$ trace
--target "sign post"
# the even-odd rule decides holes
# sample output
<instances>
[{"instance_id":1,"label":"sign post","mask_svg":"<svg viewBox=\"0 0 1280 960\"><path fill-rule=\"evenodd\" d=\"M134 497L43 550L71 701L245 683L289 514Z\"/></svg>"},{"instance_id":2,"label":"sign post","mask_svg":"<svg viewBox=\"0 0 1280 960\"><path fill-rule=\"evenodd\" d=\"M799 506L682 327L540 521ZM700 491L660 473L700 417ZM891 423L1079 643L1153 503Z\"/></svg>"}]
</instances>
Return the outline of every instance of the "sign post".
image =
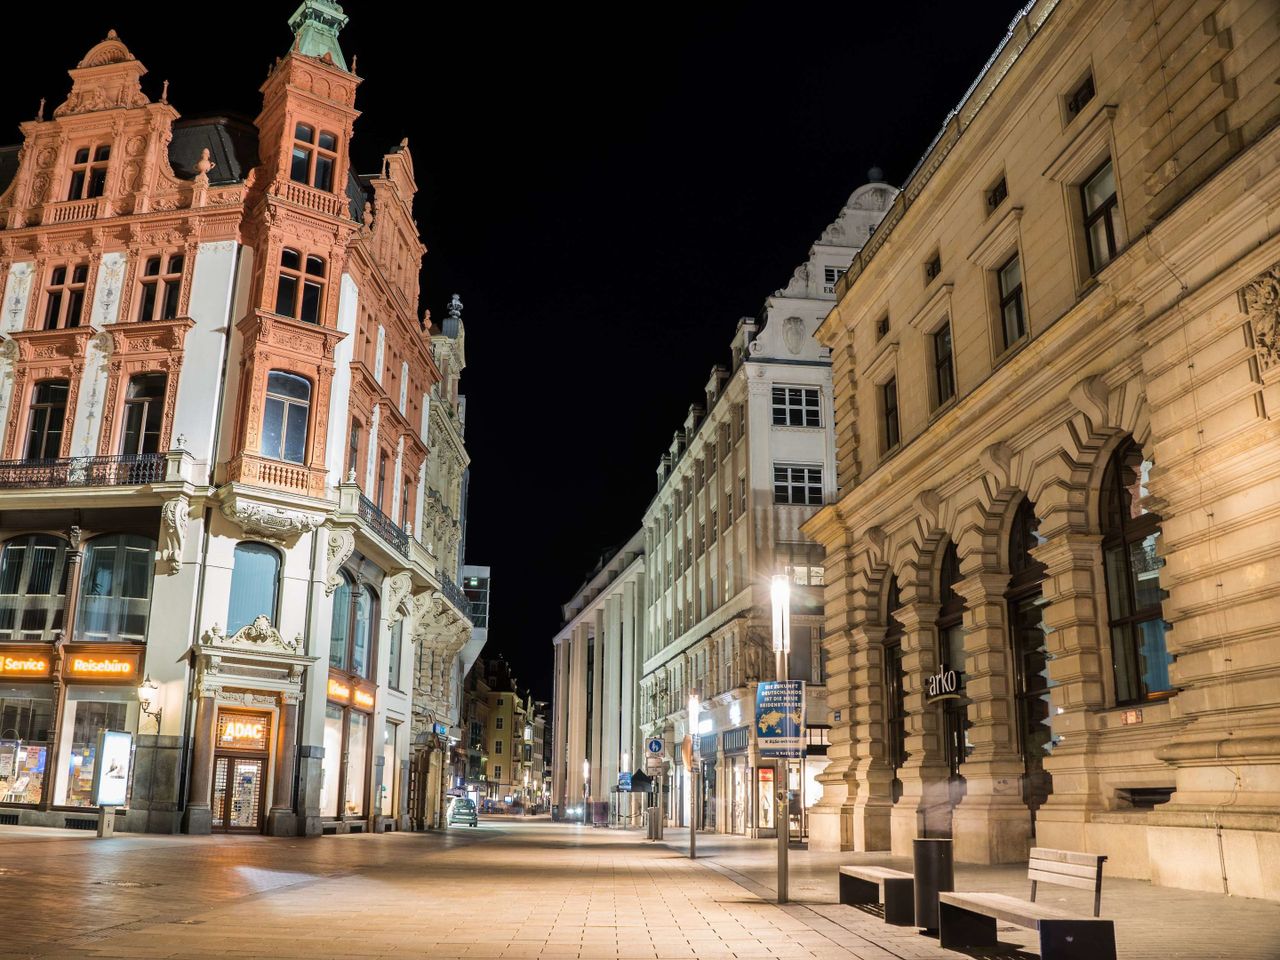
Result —
<instances>
[{"instance_id":1,"label":"sign post","mask_svg":"<svg viewBox=\"0 0 1280 960\"><path fill-rule=\"evenodd\" d=\"M790 579L786 574L773 576L771 585L772 628L776 681L758 684L755 719L761 757L777 759L776 790L778 807L775 820L778 842L777 903L788 903L789 871L788 859L790 826L788 761L804 756L804 682L788 680L788 658L790 650Z\"/></svg>"}]
</instances>

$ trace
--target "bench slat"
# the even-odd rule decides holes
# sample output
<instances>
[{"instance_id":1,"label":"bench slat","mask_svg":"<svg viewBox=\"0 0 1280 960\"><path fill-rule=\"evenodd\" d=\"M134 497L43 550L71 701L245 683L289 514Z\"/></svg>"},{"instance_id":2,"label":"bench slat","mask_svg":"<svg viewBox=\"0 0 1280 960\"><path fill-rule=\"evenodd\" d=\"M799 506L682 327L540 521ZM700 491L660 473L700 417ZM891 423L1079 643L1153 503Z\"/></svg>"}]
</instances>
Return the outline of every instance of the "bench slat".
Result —
<instances>
[{"instance_id":1,"label":"bench slat","mask_svg":"<svg viewBox=\"0 0 1280 960\"><path fill-rule=\"evenodd\" d=\"M1087 878L1045 872L1033 869L1028 871L1028 880L1050 883L1057 885L1092 891L1096 890L1097 884L1095 878L1091 877Z\"/></svg>"},{"instance_id":2,"label":"bench slat","mask_svg":"<svg viewBox=\"0 0 1280 960\"><path fill-rule=\"evenodd\" d=\"M897 879L911 879L913 874L891 868L869 865L845 865L838 868L841 874L870 880Z\"/></svg>"},{"instance_id":3,"label":"bench slat","mask_svg":"<svg viewBox=\"0 0 1280 960\"><path fill-rule=\"evenodd\" d=\"M1098 861L1108 859L1104 856L1050 848L1035 847L1031 849L1029 857L1033 860L1049 860L1096 868Z\"/></svg>"},{"instance_id":4,"label":"bench slat","mask_svg":"<svg viewBox=\"0 0 1280 960\"><path fill-rule=\"evenodd\" d=\"M1096 878L1098 870L1097 864L1087 866L1063 863L1056 861L1048 861L1034 858L1029 861L1029 869L1056 875L1089 878L1091 881Z\"/></svg>"},{"instance_id":5,"label":"bench slat","mask_svg":"<svg viewBox=\"0 0 1280 960\"><path fill-rule=\"evenodd\" d=\"M1032 929L1038 929L1041 920L1093 919L1083 917L1079 914L1041 905L1001 894L985 893L960 893L944 892L939 894L940 901L965 909Z\"/></svg>"}]
</instances>

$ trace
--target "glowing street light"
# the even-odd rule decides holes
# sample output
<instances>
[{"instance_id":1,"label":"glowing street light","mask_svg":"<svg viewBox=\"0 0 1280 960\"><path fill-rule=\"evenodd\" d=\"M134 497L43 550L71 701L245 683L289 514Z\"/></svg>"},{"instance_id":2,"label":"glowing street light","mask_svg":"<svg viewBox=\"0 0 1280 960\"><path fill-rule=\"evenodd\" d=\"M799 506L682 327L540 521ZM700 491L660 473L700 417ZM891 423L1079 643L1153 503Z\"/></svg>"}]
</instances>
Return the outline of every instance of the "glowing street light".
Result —
<instances>
[{"instance_id":1,"label":"glowing street light","mask_svg":"<svg viewBox=\"0 0 1280 960\"><path fill-rule=\"evenodd\" d=\"M583 775L583 792L584 796L583 811L583 823L588 823L589 795L590 769L590 763L589 759L584 759L582 767Z\"/></svg>"}]
</instances>

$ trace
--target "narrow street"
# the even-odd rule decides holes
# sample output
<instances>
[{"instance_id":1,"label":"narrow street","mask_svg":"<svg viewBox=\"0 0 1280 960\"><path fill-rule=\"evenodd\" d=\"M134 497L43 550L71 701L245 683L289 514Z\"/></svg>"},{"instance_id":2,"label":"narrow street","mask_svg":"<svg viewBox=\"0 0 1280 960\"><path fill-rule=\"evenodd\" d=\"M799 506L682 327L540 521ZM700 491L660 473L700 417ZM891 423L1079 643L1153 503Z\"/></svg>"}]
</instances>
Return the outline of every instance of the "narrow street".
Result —
<instances>
[{"instance_id":1,"label":"narrow street","mask_svg":"<svg viewBox=\"0 0 1280 960\"><path fill-rule=\"evenodd\" d=\"M663 844L646 843L637 831L593 830L551 821L485 818L477 828L454 828L444 834L355 835L303 841L259 838L119 836L107 841L59 830L0 829L0 877L10 892L0 907L4 958L307 958L658 958L799 957L870 959L956 957L913 929L885 926L876 915L834 903L833 864L860 856L795 852L795 893L803 902L781 908L770 902L769 843L707 837L704 858L692 864L683 854L678 830ZM1116 915L1122 957L1233 957L1273 960L1280 935L1280 909L1271 903L1160 889L1133 881L1113 881L1104 900L1106 915ZM982 874L973 869L958 874L962 887L981 877L1003 887L1022 886L1008 867ZM1028 956L1011 946L1002 956Z\"/></svg>"}]
</instances>

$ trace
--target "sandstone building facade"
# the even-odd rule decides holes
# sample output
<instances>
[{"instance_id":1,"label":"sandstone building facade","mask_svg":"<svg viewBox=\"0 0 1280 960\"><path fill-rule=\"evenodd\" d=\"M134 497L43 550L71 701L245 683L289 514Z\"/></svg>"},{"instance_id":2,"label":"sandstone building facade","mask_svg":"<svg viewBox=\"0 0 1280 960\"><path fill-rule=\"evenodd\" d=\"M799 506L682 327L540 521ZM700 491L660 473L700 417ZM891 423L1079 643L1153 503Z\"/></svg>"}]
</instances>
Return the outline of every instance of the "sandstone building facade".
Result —
<instances>
[{"instance_id":1,"label":"sandstone building facade","mask_svg":"<svg viewBox=\"0 0 1280 960\"><path fill-rule=\"evenodd\" d=\"M832 734L822 799L810 816L815 848L908 851L914 836L952 836L958 860L995 863L1025 859L1030 843L1107 854L1109 872L1171 885L1280 899L1275 863L1280 853L1280 441L1280 243L1274 211L1280 207L1280 25L1273 2L1176 0L1157 6L1114 0L1037 0L1023 11L839 285L838 302L816 334L833 351L838 497L804 527L826 549L825 632Z\"/></svg>"}]
</instances>

